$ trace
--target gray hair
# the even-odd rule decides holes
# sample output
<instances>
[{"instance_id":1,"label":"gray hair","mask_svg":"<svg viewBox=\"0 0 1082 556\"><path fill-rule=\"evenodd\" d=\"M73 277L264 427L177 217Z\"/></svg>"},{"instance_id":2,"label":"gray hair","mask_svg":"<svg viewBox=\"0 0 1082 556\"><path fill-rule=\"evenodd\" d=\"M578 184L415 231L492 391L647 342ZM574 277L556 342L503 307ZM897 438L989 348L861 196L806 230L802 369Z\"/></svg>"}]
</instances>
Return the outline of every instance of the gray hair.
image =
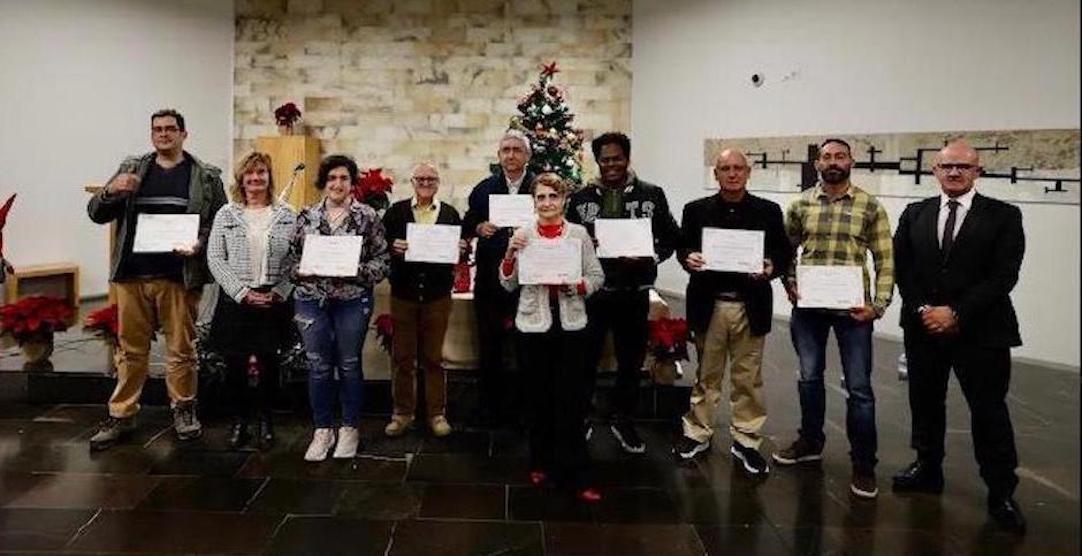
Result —
<instances>
[{"instance_id":1,"label":"gray hair","mask_svg":"<svg viewBox=\"0 0 1082 556\"><path fill-rule=\"evenodd\" d=\"M498 145L502 145L503 142L509 139L513 139L517 140L523 144L528 158L532 156L532 148L529 139L521 130L511 128L507 130L499 140Z\"/></svg>"}]
</instances>

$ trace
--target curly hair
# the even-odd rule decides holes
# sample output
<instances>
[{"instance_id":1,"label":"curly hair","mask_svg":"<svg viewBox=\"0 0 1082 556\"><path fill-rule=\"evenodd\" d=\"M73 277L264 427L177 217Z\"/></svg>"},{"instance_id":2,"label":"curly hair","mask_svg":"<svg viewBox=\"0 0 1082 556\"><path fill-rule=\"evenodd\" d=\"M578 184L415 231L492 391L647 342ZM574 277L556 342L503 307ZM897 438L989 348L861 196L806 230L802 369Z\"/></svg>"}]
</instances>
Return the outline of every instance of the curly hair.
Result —
<instances>
[{"instance_id":1,"label":"curly hair","mask_svg":"<svg viewBox=\"0 0 1082 556\"><path fill-rule=\"evenodd\" d=\"M349 174L351 183L355 183L358 179L359 169L354 159L346 155L335 154L330 155L323 159L319 168L315 185L316 189L323 190L326 186L329 173L336 168L345 167Z\"/></svg>"}]
</instances>

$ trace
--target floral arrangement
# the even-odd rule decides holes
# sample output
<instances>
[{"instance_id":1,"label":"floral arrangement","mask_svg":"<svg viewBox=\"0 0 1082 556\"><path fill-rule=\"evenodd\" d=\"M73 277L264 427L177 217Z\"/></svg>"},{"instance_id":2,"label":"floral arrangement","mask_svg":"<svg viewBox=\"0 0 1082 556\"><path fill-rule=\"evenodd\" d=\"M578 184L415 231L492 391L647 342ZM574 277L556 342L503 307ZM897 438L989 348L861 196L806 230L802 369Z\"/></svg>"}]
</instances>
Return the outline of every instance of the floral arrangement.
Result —
<instances>
[{"instance_id":1,"label":"floral arrangement","mask_svg":"<svg viewBox=\"0 0 1082 556\"><path fill-rule=\"evenodd\" d=\"M385 313L376 317L374 324L376 335L382 349L388 353L391 353L393 340L394 330L393 320L389 314Z\"/></svg>"},{"instance_id":2,"label":"floral arrangement","mask_svg":"<svg viewBox=\"0 0 1082 556\"><path fill-rule=\"evenodd\" d=\"M394 183L392 178L382 174L382 168L373 168L362 171L353 187L353 195L355 199L370 206L377 211L385 210L390 205L390 194Z\"/></svg>"},{"instance_id":3,"label":"floral arrangement","mask_svg":"<svg viewBox=\"0 0 1082 556\"><path fill-rule=\"evenodd\" d=\"M659 361L665 361L688 360L687 342L688 338L688 327L686 319L660 318L649 322L649 333L648 346L652 355Z\"/></svg>"},{"instance_id":4,"label":"floral arrangement","mask_svg":"<svg viewBox=\"0 0 1082 556\"><path fill-rule=\"evenodd\" d=\"M463 293L470 292L472 287L471 264L467 262L459 262L454 267L453 293Z\"/></svg>"},{"instance_id":5,"label":"floral arrangement","mask_svg":"<svg viewBox=\"0 0 1082 556\"><path fill-rule=\"evenodd\" d=\"M303 115L294 102L288 102L275 109L274 115L277 125L281 126L292 127L300 118Z\"/></svg>"},{"instance_id":6,"label":"floral arrangement","mask_svg":"<svg viewBox=\"0 0 1082 556\"><path fill-rule=\"evenodd\" d=\"M108 342L114 346L118 345L118 333L119 329L118 316L118 309L116 304L112 304L108 306L94 311L88 314L83 322L83 331L90 333Z\"/></svg>"},{"instance_id":7,"label":"floral arrangement","mask_svg":"<svg viewBox=\"0 0 1082 556\"><path fill-rule=\"evenodd\" d=\"M75 311L63 299L38 295L32 295L12 303L0 306L0 334L8 334L19 344L35 341L48 341L54 332L62 331L68 328L67 322Z\"/></svg>"}]
</instances>

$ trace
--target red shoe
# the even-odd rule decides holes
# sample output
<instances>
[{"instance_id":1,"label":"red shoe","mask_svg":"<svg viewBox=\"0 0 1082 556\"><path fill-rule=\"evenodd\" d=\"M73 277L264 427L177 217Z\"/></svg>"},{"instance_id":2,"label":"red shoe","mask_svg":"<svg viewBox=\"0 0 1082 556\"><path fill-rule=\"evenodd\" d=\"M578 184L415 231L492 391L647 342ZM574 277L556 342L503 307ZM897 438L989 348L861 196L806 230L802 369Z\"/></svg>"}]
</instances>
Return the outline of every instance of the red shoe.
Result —
<instances>
[{"instance_id":1,"label":"red shoe","mask_svg":"<svg viewBox=\"0 0 1082 556\"><path fill-rule=\"evenodd\" d=\"M599 490L593 487L589 487L578 491L578 498L584 502L593 504L602 501L603 496Z\"/></svg>"},{"instance_id":2,"label":"red shoe","mask_svg":"<svg viewBox=\"0 0 1082 556\"><path fill-rule=\"evenodd\" d=\"M547 474L543 471L538 470L530 471L529 476L531 484L535 486L541 486L545 483L547 479Z\"/></svg>"}]
</instances>

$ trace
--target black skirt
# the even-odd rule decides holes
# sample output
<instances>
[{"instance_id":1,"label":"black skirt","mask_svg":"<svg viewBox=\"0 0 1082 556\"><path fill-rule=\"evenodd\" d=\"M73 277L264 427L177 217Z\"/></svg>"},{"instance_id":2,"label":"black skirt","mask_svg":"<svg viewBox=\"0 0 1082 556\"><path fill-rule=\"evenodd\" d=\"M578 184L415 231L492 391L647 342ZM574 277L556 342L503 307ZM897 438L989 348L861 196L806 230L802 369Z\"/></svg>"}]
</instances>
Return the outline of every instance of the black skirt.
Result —
<instances>
[{"instance_id":1,"label":"black skirt","mask_svg":"<svg viewBox=\"0 0 1082 556\"><path fill-rule=\"evenodd\" d=\"M259 307L238 303L219 288L217 304L210 329L208 341L210 348L223 354L238 353L242 354L265 353L275 353L283 349L292 336L293 306L288 300L274 304L269 307Z\"/></svg>"}]
</instances>

